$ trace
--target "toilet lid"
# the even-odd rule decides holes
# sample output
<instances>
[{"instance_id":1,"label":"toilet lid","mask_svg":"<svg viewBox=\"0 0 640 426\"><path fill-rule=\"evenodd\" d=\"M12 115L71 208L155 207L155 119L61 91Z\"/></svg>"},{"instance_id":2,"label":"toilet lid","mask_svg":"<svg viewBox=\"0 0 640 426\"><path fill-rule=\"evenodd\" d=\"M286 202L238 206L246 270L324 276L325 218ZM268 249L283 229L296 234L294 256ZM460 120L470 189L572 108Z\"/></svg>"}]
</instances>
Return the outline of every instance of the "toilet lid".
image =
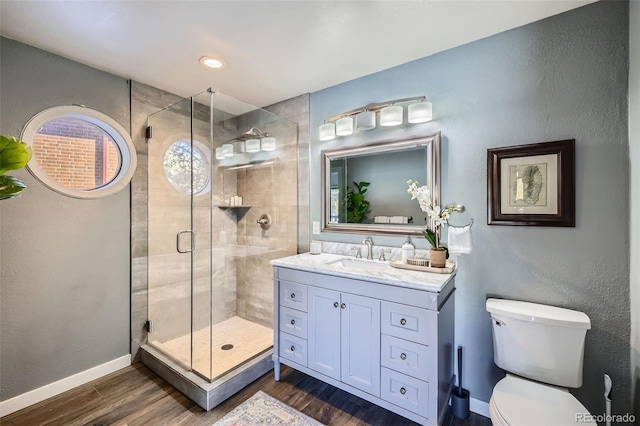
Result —
<instances>
[{"instance_id":1,"label":"toilet lid","mask_svg":"<svg viewBox=\"0 0 640 426\"><path fill-rule=\"evenodd\" d=\"M566 390L553 386L539 383L510 375L509 375L497 383L492 393L493 407L506 423L512 425L558 425L597 424L589 419L589 413L585 407Z\"/></svg>"}]
</instances>

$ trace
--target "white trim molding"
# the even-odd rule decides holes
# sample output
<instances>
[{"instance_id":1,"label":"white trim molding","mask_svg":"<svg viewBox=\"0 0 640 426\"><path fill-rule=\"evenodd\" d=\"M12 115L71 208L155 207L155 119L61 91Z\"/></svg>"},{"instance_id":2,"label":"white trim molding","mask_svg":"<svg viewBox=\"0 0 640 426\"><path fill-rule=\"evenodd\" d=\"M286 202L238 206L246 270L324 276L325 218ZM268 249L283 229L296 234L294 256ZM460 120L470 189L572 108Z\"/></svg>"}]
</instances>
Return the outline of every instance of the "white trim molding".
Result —
<instances>
[{"instance_id":1,"label":"white trim molding","mask_svg":"<svg viewBox=\"0 0 640 426\"><path fill-rule=\"evenodd\" d=\"M488 403L475 398L470 397L469 403L469 407L470 411L488 418L490 417L489 407Z\"/></svg>"},{"instance_id":2,"label":"white trim molding","mask_svg":"<svg viewBox=\"0 0 640 426\"><path fill-rule=\"evenodd\" d=\"M490 418L489 403L480 400L472 397L469 397L469 411L483 416L489 418ZM449 406L451 406L451 398L449 401Z\"/></svg>"},{"instance_id":3,"label":"white trim molding","mask_svg":"<svg viewBox=\"0 0 640 426\"><path fill-rule=\"evenodd\" d=\"M131 355L128 354L121 357L54 382L9 399L5 401L0 402L0 418L62 393L114 372L131 365Z\"/></svg>"}]
</instances>

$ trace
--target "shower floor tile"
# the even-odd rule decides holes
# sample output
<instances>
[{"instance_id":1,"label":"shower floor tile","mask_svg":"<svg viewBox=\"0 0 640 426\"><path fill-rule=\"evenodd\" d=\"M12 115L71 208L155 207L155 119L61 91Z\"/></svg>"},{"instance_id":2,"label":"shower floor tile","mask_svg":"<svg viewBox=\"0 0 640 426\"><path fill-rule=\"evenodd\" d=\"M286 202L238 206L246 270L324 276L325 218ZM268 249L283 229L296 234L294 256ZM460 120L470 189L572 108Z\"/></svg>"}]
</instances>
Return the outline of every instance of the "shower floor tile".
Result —
<instances>
[{"instance_id":1,"label":"shower floor tile","mask_svg":"<svg viewBox=\"0 0 640 426\"><path fill-rule=\"evenodd\" d=\"M273 346L273 329L252 322L236 316L216 324L212 328L208 327L197 331L193 333L193 370L212 380L222 375L267 350ZM153 346L182 363L188 368L191 349L191 339L188 334L163 343L156 341L150 342ZM222 349L227 345L232 345L232 349Z\"/></svg>"}]
</instances>

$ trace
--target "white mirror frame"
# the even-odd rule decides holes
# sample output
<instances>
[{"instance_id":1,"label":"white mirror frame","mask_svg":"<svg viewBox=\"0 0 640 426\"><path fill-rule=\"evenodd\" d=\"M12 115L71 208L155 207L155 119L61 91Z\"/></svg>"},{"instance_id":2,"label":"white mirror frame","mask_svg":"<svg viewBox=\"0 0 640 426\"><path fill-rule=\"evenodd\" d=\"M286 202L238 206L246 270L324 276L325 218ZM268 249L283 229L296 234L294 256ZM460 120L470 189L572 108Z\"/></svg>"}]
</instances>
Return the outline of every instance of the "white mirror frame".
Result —
<instances>
[{"instance_id":1,"label":"white mirror frame","mask_svg":"<svg viewBox=\"0 0 640 426\"><path fill-rule=\"evenodd\" d=\"M374 235L378 234L387 235L421 235L425 229L425 225L400 225L349 223L333 223L329 222L330 193L331 185L329 178L330 174L331 160L335 158L350 157L366 154L400 151L404 149L424 146L427 154L427 180L426 184L430 189L433 205L440 205L440 132L425 136L416 136L408 138L389 140L361 146L336 150L322 151L321 155L322 159L322 218L323 228L321 232L353 233Z\"/></svg>"},{"instance_id":2,"label":"white mirror frame","mask_svg":"<svg viewBox=\"0 0 640 426\"><path fill-rule=\"evenodd\" d=\"M119 192L129 184L134 174L137 164L137 157L135 147L127 130L109 116L86 107L77 105L68 105L49 108L37 114L28 121L21 134L21 140L27 143L33 147L33 138L43 124L58 117L67 117L86 121L99 127L111 136L119 149L121 156L121 167L115 177L106 185L94 189L86 190L67 187L57 182L46 173L34 157L29 161L27 168L34 177L49 188L61 194L80 199L93 199L105 197Z\"/></svg>"}]
</instances>

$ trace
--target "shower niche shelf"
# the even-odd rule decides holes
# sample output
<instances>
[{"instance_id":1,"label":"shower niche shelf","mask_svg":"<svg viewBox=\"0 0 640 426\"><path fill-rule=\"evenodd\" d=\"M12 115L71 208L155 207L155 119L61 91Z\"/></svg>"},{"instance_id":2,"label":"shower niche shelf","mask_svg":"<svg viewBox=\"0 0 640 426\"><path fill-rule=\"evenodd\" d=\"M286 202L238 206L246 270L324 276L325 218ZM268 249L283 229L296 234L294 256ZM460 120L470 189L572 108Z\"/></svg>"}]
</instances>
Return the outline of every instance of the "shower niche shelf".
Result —
<instances>
[{"instance_id":1,"label":"shower niche shelf","mask_svg":"<svg viewBox=\"0 0 640 426\"><path fill-rule=\"evenodd\" d=\"M217 207L222 210L234 210L245 209L247 210L251 208L253 206L247 205L234 206L226 205L218 205Z\"/></svg>"},{"instance_id":2,"label":"shower niche shelf","mask_svg":"<svg viewBox=\"0 0 640 426\"><path fill-rule=\"evenodd\" d=\"M252 206L246 205L237 206L223 205L218 205L217 207L225 212L228 217L232 219L236 223L241 220L248 211Z\"/></svg>"}]
</instances>

